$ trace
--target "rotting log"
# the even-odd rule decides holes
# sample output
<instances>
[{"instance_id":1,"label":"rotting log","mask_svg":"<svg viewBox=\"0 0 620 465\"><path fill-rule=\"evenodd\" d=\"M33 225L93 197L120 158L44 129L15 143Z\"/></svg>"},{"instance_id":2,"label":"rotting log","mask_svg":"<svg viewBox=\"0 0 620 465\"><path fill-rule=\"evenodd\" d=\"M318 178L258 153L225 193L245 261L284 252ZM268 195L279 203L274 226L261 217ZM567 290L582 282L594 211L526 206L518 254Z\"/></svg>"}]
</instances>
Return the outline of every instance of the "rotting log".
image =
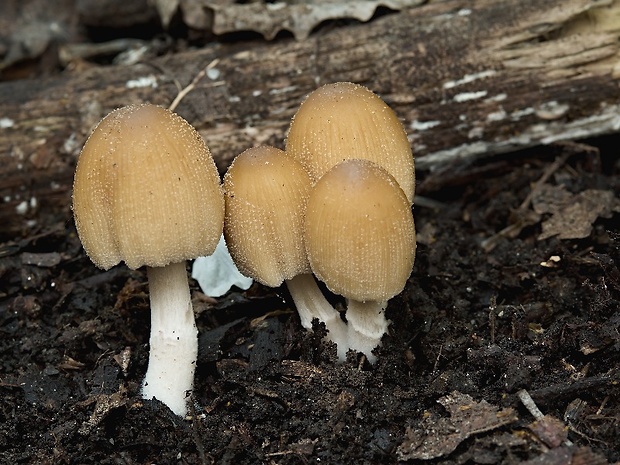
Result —
<instances>
[{"instance_id":1,"label":"rotting log","mask_svg":"<svg viewBox=\"0 0 620 465\"><path fill-rule=\"evenodd\" d=\"M50 78L0 83L0 193L4 201L0 206L0 240L5 240L33 219L36 212L47 207L67 208L74 162L81 146L95 123L111 109L131 102L148 101L166 106L207 65L210 71L181 101L176 110L198 128L210 147L221 171L234 156L250 146L266 143L282 146L289 120L305 95L323 83L345 80L362 83L381 95L402 118L415 151L417 168L429 169L461 159L470 159L542 144L612 133L620 128L619 104L620 0L478 0L435 2L383 17L369 23L324 30L301 42L287 39L268 42L225 43L162 57L130 66L78 68Z\"/></svg>"}]
</instances>

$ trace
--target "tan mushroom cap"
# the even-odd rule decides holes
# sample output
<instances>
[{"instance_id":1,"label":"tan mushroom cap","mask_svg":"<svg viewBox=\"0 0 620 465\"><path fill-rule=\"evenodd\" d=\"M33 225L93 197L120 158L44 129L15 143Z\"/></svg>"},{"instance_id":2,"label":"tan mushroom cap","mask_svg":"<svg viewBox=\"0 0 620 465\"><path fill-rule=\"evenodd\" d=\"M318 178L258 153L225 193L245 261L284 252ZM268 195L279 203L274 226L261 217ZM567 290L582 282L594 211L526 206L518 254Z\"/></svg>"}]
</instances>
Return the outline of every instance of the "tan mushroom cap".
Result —
<instances>
[{"instance_id":1,"label":"tan mushroom cap","mask_svg":"<svg viewBox=\"0 0 620 465\"><path fill-rule=\"evenodd\" d=\"M303 241L303 225L305 209L311 183L307 173L299 163L286 155L283 151L273 147L263 146L249 149L237 156L224 177L226 212L224 233L229 250L240 271L266 285L273 287L280 285L285 279L291 279L299 274L309 272L309 266Z\"/></svg>"},{"instance_id":2,"label":"tan mushroom cap","mask_svg":"<svg viewBox=\"0 0 620 465\"><path fill-rule=\"evenodd\" d=\"M132 270L144 265L158 267L212 253L217 245L223 228L224 204L219 176L209 149L197 131L185 120L171 111L154 105L146 104L127 106L113 111L101 121L87 141L80 155L76 168L73 190L73 210L78 234L89 257L99 268L108 269L123 260Z\"/></svg>"},{"instance_id":3,"label":"tan mushroom cap","mask_svg":"<svg viewBox=\"0 0 620 465\"><path fill-rule=\"evenodd\" d=\"M369 161L352 159L345 161L331 169L316 183L309 197L306 216L306 247L312 271L333 292L356 301L386 301L403 290L414 263L416 242L413 216L409 202L394 178L379 166Z\"/></svg>"},{"instance_id":4,"label":"tan mushroom cap","mask_svg":"<svg viewBox=\"0 0 620 465\"><path fill-rule=\"evenodd\" d=\"M411 204L413 200L415 183L414 162L412 151L405 130L392 109L375 94L363 86L348 82L340 82L322 86L310 94L301 105L290 126L286 144L286 152L301 162L315 182L332 167L346 159L365 159L373 161L388 171L398 182Z\"/></svg>"}]
</instances>

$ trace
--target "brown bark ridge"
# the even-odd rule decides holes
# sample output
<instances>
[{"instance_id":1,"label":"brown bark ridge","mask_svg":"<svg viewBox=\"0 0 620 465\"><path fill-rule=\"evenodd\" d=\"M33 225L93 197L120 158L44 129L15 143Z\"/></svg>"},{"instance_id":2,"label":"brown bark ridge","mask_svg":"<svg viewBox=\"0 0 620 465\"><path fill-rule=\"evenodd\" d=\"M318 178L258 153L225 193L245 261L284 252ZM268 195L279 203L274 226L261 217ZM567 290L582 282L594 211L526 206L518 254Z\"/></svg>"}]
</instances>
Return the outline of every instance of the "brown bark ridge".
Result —
<instances>
[{"instance_id":1,"label":"brown bark ridge","mask_svg":"<svg viewBox=\"0 0 620 465\"><path fill-rule=\"evenodd\" d=\"M95 67L43 79L0 83L0 196L1 239L25 225L35 210L67 201L76 156L94 124L110 110L129 103L145 101L168 106L183 87L208 66L208 73L182 100L175 110L195 125L209 144L220 170L224 170L234 156L250 146L267 143L282 146L290 118L305 95L323 83L352 80L370 87L393 107L405 125L413 147L418 168L431 169L462 159L470 159L537 145L616 132L620 127L619 105L620 1L606 0L453 0L432 3L383 17L369 23L320 31L306 40L221 44L159 58L131 66Z\"/></svg>"}]
</instances>

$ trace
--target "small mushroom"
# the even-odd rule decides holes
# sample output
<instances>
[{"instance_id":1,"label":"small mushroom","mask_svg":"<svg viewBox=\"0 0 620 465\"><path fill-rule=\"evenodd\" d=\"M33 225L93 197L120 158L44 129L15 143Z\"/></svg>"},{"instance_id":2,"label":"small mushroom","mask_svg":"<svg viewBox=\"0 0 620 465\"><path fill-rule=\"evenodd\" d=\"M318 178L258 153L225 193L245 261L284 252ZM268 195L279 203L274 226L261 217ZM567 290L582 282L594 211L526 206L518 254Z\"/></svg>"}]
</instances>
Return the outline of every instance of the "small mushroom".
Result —
<instances>
[{"instance_id":1,"label":"small mushroom","mask_svg":"<svg viewBox=\"0 0 620 465\"><path fill-rule=\"evenodd\" d=\"M197 352L197 332L190 297L185 261L201 255L212 254L223 230L224 202L218 173L208 148L196 130L180 116L158 106L145 104L127 106L112 112L101 121L87 141L77 162L73 190L73 209L77 230L85 250L95 265L106 270L122 261L131 269L147 266L151 309L150 355L142 393L145 399L157 398L182 417L187 412L187 394L192 391Z\"/></svg>"},{"instance_id":2,"label":"small mushroom","mask_svg":"<svg viewBox=\"0 0 620 465\"><path fill-rule=\"evenodd\" d=\"M393 110L374 93L361 85L348 82L339 82L322 86L310 94L301 105L291 123L286 143L286 152L298 160L309 173L314 183L333 166L346 159L365 159L375 162L395 178L411 204L414 196L414 162L410 145L405 130Z\"/></svg>"},{"instance_id":3,"label":"small mushroom","mask_svg":"<svg viewBox=\"0 0 620 465\"><path fill-rule=\"evenodd\" d=\"M303 238L304 219L307 201L311 186L309 176L298 162L277 148L266 146L250 148L236 157L224 177L224 183L226 211L224 233L230 253L241 272L270 287L276 287L285 282L295 303L303 326L307 329L312 329L312 319L317 318L326 325L329 339L336 343L340 350L346 350L347 343L342 339L346 332L346 326L339 314L326 300L311 273ZM344 360L345 351L338 355Z\"/></svg>"},{"instance_id":4,"label":"small mushroom","mask_svg":"<svg viewBox=\"0 0 620 465\"><path fill-rule=\"evenodd\" d=\"M413 267L416 244L413 216L409 202L396 180L386 171L374 163L367 160L350 159L338 164L321 177L312 190L308 200L305 225L306 248L312 271L333 292L347 298L346 317L350 328L349 335L350 347L365 353L371 363L376 359L371 351L378 345L388 326L384 313L388 300L402 291Z\"/></svg>"}]
</instances>

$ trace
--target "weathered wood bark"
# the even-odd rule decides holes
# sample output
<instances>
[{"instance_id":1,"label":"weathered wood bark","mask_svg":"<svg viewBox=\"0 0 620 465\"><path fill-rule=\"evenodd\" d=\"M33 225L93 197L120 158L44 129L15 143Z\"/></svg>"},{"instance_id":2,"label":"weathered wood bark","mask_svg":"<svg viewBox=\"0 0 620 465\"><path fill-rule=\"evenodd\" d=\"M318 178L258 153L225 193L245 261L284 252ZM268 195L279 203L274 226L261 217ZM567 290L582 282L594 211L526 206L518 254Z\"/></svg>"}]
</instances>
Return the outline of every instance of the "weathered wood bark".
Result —
<instances>
[{"instance_id":1,"label":"weathered wood bark","mask_svg":"<svg viewBox=\"0 0 620 465\"><path fill-rule=\"evenodd\" d=\"M183 86L210 63L209 73L181 102L176 110L197 127L208 143L222 171L236 154L251 146L267 142L281 147L289 121L305 94L324 83L342 80L361 82L380 94L398 113L409 132L418 168L431 168L461 158L489 155L529 146L614 132L620 128L619 58L620 2L595 0L454 0L437 2L384 17L370 23L321 32L302 42L288 40L218 45L168 56L132 66L91 68L41 80L0 83L0 193L5 201L0 209L1 241L26 223L14 220L16 207L27 215L60 202L66 206L75 158L93 125L111 109L131 102L146 101L168 106L178 93L178 83Z\"/></svg>"}]
</instances>

